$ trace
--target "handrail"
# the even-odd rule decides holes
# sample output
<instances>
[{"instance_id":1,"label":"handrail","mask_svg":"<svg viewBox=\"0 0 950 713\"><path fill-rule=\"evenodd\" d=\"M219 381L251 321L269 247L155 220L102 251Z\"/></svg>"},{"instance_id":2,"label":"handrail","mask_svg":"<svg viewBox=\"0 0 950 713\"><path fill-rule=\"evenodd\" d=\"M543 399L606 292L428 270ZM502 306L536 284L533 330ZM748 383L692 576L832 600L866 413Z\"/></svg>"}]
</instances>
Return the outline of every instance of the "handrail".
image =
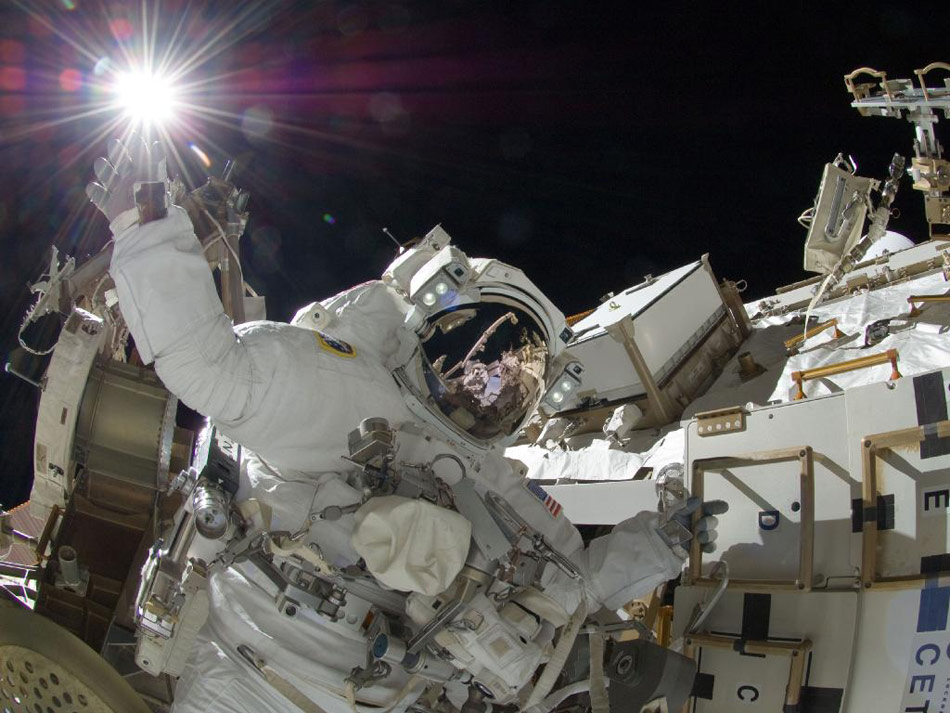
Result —
<instances>
[{"instance_id":1,"label":"handrail","mask_svg":"<svg viewBox=\"0 0 950 713\"><path fill-rule=\"evenodd\" d=\"M814 564L814 454L810 446L804 445L788 448L693 460L690 485L693 496L703 499L706 472L759 464L786 461L798 461L799 466L795 475L799 481L801 510L800 517L799 568L794 580L745 580L731 576L727 586L745 591L762 591L772 593L779 591L810 591L812 587ZM703 552L698 538L693 538L690 545L687 574L688 584L695 586L720 586L721 580L702 576ZM697 510L693 515L693 526L697 526L701 516Z\"/></svg>"},{"instance_id":2,"label":"handrail","mask_svg":"<svg viewBox=\"0 0 950 713\"><path fill-rule=\"evenodd\" d=\"M932 62L923 68L915 70L914 71L918 78L923 94L925 100L929 101L930 97L928 88L924 80L924 76L931 71L935 69L943 69L950 72L950 64L942 62Z\"/></svg>"},{"instance_id":3,"label":"handrail","mask_svg":"<svg viewBox=\"0 0 950 713\"><path fill-rule=\"evenodd\" d=\"M35 548L34 552L36 556L36 564L40 566L45 558L46 560L45 552L53 533L56 524L63 512L62 508L55 504L52 508L49 516Z\"/></svg>"},{"instance_id":4,"label":"handrail","mask_svg":"<svg viewBox=\"0 0 950 713\"><path fill-rule=\"evenodd\" d=\"M876 517L866 515L877 511L878 485L877 460L882 451L919 443L930 437L946 438L950 436L950 421L944 420L925 426L918 426L865 436L861 441L862 463L862 514L862 540L861 577L864 588L910 588L921 585L929 579L929 575L895 577L891 578L879 578L876 571L878 526Z\"/></svg>"},{"instance_id":5,"label":"handrail","mask_svg":"<svg viewBox=\"0 0 950 713\"><path fill-rule=\"evenodd\" d=\"M784 342L786 350L791 350L797 345L816 335L830 327L834 327L834 339L839 339L845 336L838 327L838 322L836 317L823 323L817 325L806 331L802 334L796 336Z\"/></svg>"},{"instance_id":6,"label":"handrail","mask_svg":"<svg viewBox=\"0 0 950 713\"><path fill-rule=\"evenodd\" d=\"M892 372L890 376L890 381L902 378L897 365L899 354L896 349L891 349L884 352L837 363L794 372L791 375L792 380L798 387L798 391L793 398L799 400L806 398L803 389L803 382L826 377L881 364L890 363L892 367Z\"/></svg>"},{"instance_id":7,"label":"handrail","mask_svg":"<svg viewBox=\"0 0 950 713\"><path fill-rule=\"evenodd\" d=\"M783 710L798 710L800 706L807 656L812 646L811 640L789 641L749 640L727 636L702 633L700 634L687 634L685 641L686 646L685 653L692 659L694 647L705 647L736 651L742 654L765 656L774 655L788 656L790 663Z\"/></svg>"},{"instance_id":8,"label":"handrail","mask_svg":"<svg viewBox=\"0 0 950 713\"><path fill-rule=\"evenodd\" d=\"M921 315L921 311L916 305L916 303L929 303L950 302L950 294L944 295L912 295L906 299L911 307L909 316L914 317Z\"/></svg>"},{"instance_id":9,"label":"handrail","mask_svg":"<svg viewBox=\"0 0 950 713\"><path fill-rule=\"evenodd\" d=\"M886 72L876 70L869 67L861 67L844 76L844 80L848 89L852 94L857 102L863 98L857 90L854 82L854 78L862 74L866 74L881 79L881 86L885 93L889 102L893 99L887 84L887 77Z\"/></svg>"}]
</instances>

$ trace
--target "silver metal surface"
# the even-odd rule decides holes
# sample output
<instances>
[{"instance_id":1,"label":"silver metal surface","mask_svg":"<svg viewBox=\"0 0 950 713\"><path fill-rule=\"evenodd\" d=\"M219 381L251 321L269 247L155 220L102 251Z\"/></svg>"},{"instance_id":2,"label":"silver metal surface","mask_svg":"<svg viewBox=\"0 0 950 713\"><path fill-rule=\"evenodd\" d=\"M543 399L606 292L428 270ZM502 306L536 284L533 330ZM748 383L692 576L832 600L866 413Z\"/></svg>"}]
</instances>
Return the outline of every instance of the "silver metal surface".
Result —
<instances>
[{"instance_id":1,"label":"silver metal surface","mask_svg":"<svg viewBox=\"0 0 950 713\"><path fill-rule=\"evenodd\" d=\"M507 555L512 546L512 541L501 529L482 498L475 490L474 481L468 478L463 478L457 483L451 486L458 511L472 523L472 536L479 548L488 560L500 560Z\"/></svg>"},{"instance_id":2,"label":"silver metal surface","mask_svg":"<svg viewBox=\"0 0 950 713\"><path fill-rule=\"evenodd\" d=\"M201 482L196 486L192 498L195 526L201 535L212 540L222 537L227 530L229 513L230 497L216 485L206 482Z\"/></svg>"}]
</instances>

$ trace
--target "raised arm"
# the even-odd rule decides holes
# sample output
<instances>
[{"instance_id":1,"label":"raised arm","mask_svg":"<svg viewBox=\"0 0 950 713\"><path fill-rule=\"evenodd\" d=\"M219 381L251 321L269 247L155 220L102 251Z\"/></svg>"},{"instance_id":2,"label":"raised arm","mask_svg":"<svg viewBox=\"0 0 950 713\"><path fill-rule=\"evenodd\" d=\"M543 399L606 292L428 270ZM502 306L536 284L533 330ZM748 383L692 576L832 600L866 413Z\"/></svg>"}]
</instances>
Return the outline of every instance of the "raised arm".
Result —
<instances>
[{"instance_id":1,"label":"raised arm","mask_svg":"<svg viewBox=\"0 0 950 713\"><path fill-rule=\"evenodd\" d=\"M381 283L369 283L346 293L345 308L351 322L354 313L376 328L363 330L373 335L365 348L348 355L331 345L347 343L329 340L314 331L282 323L256 322L234 327L222 307L208 265L187 213L174 205L152 212L137 209L133 191L145 180L161 186L164 179L164 159L138 138L133 151L113 143L109 160L99 158L95 167L99 182L86 188L91 199L109 219L116 240L110 270L115 283L120 307L143 361L155 364L155 370L168 389L189 406L214 420L223 430L245 446L290 468L338 470L341 453L346 453L346 433L366 415L359 413L359 404L375 403L390 419L403 402L382 394L391 378L375 369L379 354L372 354L373 339L387 340L387 326L402 324L394 302ZM349 340L351 330L334 335Z\"/></svg>"}]
</instances>

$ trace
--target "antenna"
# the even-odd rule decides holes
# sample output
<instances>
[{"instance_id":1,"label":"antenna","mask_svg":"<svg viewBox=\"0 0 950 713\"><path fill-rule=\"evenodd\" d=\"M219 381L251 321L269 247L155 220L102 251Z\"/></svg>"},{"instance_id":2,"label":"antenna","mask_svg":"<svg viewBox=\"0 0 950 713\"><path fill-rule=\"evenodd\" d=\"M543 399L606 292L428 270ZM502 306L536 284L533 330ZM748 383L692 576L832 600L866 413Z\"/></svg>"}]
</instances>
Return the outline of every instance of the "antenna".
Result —
<instances>
[{"instance_id":1,"label":"antenna","mask_svg":"<svg viewBox=\"0 0 950 713\"><path fill-rule=\"evenodd\" d=\"M401 250L403 246L395 237L389 230L386 226L381 230L383 231Z\"/></svg>"}]
</instances>

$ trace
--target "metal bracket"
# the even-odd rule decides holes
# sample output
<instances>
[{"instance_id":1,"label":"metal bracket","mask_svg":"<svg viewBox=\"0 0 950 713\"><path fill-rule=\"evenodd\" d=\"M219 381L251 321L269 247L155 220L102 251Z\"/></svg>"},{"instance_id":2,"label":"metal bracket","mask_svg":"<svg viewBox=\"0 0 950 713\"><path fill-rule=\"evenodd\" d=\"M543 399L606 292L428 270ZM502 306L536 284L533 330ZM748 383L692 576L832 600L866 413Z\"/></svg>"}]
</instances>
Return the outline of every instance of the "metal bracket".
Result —
<instances>
[{"instance_id":1,"label":"metal bracket","mask_svg":"<svg viewBox=\"0 0 950 713\"><path fill-rule=\"evenodd\" d=\"M419 632L408 642L407 654L415 654L422 650L465 606L473 598L479 587L479 583L466 577L462 577L455 599L445 605L437 616L427 622Z\"/></svg>"}]
</instances>

